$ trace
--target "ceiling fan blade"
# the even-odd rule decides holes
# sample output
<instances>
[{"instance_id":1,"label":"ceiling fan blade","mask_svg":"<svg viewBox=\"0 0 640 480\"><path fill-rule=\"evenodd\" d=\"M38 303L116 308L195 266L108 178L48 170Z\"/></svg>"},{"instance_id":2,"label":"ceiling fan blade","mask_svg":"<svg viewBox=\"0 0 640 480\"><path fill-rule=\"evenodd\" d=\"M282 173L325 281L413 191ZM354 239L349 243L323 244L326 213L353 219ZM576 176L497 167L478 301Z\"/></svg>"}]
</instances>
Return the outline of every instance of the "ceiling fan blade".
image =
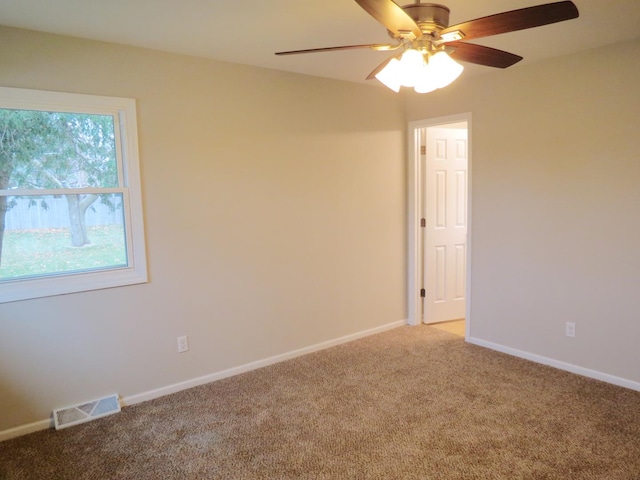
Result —
<instances>
[{"instance_id":1,"label":"ceiling fan blade","mask_svg":"<svg viewBox=\"0 0 640 480\"><path fill-rule=\"evenodd\" d=\"M411 37L418 38L422 38L422 31L416 23L401 7L391 0L355 0L361 7L393 33L398 36L405 38Z\"/></svg>"},{"instance_id":2,"label":"ceiling fan blade","mask_svg":"<svg viewBox=\"0 0 640 480\"><path fill-rule=\"evenodd\" d=\"M402 55L402 53L391 56L391 57L388 58L375 68L366 78L368 80L374 79L377 74L384 69L391 60L395 58L399 59Z\"/></svg>"},{"instance_id":3,"label":"ceiling fan blade","mask_svg":"<svg viewBox=\"0 0 640 480\"><path fill-rule=\"evenodd\" d=\"M579 16L578 9L572 1L562 1L500 13L447 27L440 32L441 35L458 31L463 32L465 40L483 37L531 28L573 19Z\"/></svg>"},{"instance_id":4,"label":"ceiling fan blade","mask_svg":"<svg viewBox=\"0 0 640 480\"><path fill-rule=\"evenodd\" d=\"M450 54L451 57L457 60L491 67L502 68L506 68L520 61L523 57L504 51L484 46L462 42L454 42L446 44L455 48Z\"/></svg>"},{"instance_id":5,"label":"ceiling fan blade","mask_svg":"<svg viewBox=\"0 0 640 480\"><path fill-rule=\"evenodd\" d=\"M387 51L394 50L400 47L401 44L396 45L384 44L363 44L359 45L351 45L345 46L329 47L309 49L289 51L276 52L275 55L289 55L321 52L334 51L358 49L369 49L379 51Z\"/></svg>"}]
</instances>

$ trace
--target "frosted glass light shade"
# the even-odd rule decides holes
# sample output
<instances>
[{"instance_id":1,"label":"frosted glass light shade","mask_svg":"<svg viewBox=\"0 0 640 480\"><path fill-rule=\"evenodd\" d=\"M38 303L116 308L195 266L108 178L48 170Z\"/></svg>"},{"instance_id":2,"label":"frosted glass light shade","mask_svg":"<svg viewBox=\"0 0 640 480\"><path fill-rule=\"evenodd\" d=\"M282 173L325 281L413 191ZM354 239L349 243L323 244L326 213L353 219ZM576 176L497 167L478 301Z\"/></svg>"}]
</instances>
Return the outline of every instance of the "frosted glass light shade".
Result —
<instances>
[{"instance_id":1,"label":"frosted glass light shade","mask_svg":"<svg viewBox=\"0 0 640 480\"><path fill-rule=\"evenodd\" d=\"M433 91L439 88L436 84L434 77L431 73L428 65L425 69L425 71L419 80L415 83L414 90L418 93L428 93Z\"/></svg>"},{"instance_id":2,"label":"frosted glass light shade","mask_svg":"<svg viewBox=\"0 0 640 480\"><path fill-rule=\"evenodd\" d=\"M426 66L423 55L418 50L410 49L403 53L400 61L401 71L401 82L403 86L409 87L413 87L423 74L425 65Z\"/></svg>"},{"instance_id":3,"label":"frosted glass light shade","mask_svg":"<svg viewBox=\"0 0 640 480\"><path fill-rule=\"evenodd\" d=\"M436 88L442 88L453 82L462 72L464 68L463 66L456 62L445 52L439 52L429 58L429 67L431 75L433 75Z\"/></svg>"},{"instance_id":4,"label":"frosted glass light shade","mask_svg":"<svg viewBox=\"0 0 640 480\"><path fill-rule=\"evenodd\" d=\"M422 53L414 49L410 49L405 51L400 59L392 58L382 70L376 74L376 78L387 87L399 93L401 86L412 87L418 93L427 93L450 84L462 73L464 67L453 60L443 51L431 55L427 64Z\"/></svg>"},{"instance_id":5,"label":"frosted glass light shade","mask_svg":"<svg viewBox=\"0 0 640 480\"><path fill-rule=\"evenodd\" d=\"M401 85L402 87L401 70L400 61L393 57L382 70L375 75L376 79L395 92L399 92Z\"/></svg>"}]
</instances>

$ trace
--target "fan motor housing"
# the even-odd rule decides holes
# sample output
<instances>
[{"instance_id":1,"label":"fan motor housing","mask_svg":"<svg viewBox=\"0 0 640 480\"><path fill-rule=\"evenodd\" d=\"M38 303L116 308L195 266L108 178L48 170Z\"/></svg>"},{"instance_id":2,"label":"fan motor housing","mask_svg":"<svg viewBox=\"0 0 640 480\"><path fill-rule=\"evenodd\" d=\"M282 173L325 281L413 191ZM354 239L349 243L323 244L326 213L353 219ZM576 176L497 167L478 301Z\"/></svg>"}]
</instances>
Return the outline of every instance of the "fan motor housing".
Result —
<instances>
[{"instance_id":1,"label":"fan motor housing","mask_svg":"<svg viewBox=\"0 0 640 480\"><path fill-rule=\"evenodd\" d=\"M424 34L429 34L435 31L441 30L449 26L449 17L450 11L448 7L440 4L424 3L417 3L413 4L407 5L401 7L417 24Z\"/></svg>"}]
</instances>

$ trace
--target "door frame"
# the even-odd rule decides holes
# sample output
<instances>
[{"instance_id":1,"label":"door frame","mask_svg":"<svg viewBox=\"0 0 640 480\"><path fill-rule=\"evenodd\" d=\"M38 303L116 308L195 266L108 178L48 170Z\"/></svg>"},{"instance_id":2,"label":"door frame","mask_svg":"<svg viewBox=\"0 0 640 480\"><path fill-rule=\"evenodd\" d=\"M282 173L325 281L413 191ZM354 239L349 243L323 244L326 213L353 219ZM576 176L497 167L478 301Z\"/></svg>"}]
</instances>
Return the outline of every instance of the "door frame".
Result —
<instances>
[{"instance_id":1,"label":"door frame","mask_svg":"<svg viewBox=\"0 0 640 480\"><path fill-rule=\"evenodd\" d=\"M467 165L468 171L467 194L467 237L466 284L466 339L470 339L471 325L471 280L472 202L472 114L469 112L447 116L431 118L408 122L408 169L407 173L408 181L407 223L408 253L407 258L408 276L407 283L408 325L419 325L423 322L420 317L421 305L420 289L422 288L423 242L423 232L420 226L420 220L423 216L423 204L422 177L423 173L420 158L418 137L420 129L445 125L455 123L466 122L468 138L467 149Z\"/></svg>"}]
</instances>

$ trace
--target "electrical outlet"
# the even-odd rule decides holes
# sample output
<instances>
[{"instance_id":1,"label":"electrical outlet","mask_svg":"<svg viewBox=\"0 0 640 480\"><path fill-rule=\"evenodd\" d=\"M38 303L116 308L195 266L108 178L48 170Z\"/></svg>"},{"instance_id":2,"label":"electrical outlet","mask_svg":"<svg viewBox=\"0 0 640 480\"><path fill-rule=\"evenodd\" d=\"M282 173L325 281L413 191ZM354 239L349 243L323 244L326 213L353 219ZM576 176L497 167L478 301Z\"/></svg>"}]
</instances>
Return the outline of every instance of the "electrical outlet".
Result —
<instances>
[{"instance_id":1,"label":"electrical outlet","mask_svg":"<svg viewBox=\"0 0 640 480\"><path fill-rule=\"evenodd\" d=\"M187 336L182 336L177 338L177 344L178 352L181 353L188 351L189 349Z\"/></svg>"},{"instance_id":2,"label":"electrical outlet","mask_svg":"<svg viewBox=\"0 0 640 480\"><path fill-rule=\"evenodd\" d=\"M576 335L576 324L573 322L566 322L565 327L565 335L569 337L575 337Z\"/></svg>"}]
</instances>

